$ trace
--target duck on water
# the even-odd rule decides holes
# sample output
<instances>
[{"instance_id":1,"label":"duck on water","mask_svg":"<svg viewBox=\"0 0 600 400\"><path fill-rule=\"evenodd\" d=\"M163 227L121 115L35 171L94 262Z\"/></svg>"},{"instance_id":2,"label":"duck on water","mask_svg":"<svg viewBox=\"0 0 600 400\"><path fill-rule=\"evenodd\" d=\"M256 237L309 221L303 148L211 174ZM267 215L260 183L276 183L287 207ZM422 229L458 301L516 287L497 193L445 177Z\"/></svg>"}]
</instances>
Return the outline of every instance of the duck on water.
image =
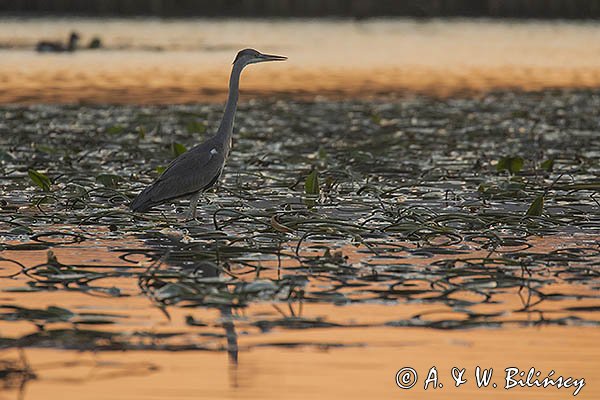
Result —
<instances>
[{"instance_id":1,"label":"duck on water","mask_svg":"<svg viewBox=\"0 0 600 400\"><path fill-rule=\"evenodd\" d=\"M66 45L62 42L42 41L38 42L36 46L36 51L41 53L54 52L72 52L76 50L78 42L80 38L76 32L72 32L69 37L68 43Z\"/></svg>"}]
</instances>

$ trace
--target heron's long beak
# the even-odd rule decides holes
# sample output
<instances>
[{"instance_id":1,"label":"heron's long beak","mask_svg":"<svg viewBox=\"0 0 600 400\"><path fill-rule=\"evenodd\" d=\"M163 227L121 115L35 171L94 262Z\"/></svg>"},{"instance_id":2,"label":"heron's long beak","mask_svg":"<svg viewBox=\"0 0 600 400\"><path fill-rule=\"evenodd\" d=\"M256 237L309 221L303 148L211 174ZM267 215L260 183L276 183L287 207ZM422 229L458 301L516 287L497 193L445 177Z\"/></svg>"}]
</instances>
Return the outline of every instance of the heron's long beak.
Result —
<instances>
[{"instance_id":1,"label":"heron's long beak","mask_svg":"<svg viewBox=\"0 0 600 400\"><path fill-rule=\"evenodd\" d=\"M260 58L261 56L261 61L282 61L287 60L287 57L283 56L276 55L264 54L261 53Z\"/></svg>"}]
</instances>

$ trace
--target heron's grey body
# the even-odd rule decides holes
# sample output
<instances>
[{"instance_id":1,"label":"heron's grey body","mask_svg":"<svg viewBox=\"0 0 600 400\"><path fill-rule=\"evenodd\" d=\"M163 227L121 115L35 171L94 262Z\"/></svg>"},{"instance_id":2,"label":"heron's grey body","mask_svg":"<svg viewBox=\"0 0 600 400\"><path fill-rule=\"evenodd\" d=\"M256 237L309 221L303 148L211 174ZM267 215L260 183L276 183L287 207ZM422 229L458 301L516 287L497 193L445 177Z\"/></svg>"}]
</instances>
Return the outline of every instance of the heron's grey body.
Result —
<instances>
[{"instance_id":1,"label":"heron's grey body","mask_svg":"<svg viewBox=\"0 0 600 400\"><path fill-rule=\"evenodd\" d=\"M229 85L229 93L222 120L215 136L189 150L173 160L156 181L144 189L134 200L131 204L132 211L145 212L157 205L185 196L191 196L188 217L195 217L196 207L201 193L213 186L219 179L231 148L234 120L239 92L239 81L242 70L248 64L266 61L286 60L286 57L262 54L252 49L246 49L239 52L233 64Z\"/></svg>"}]
</instances>

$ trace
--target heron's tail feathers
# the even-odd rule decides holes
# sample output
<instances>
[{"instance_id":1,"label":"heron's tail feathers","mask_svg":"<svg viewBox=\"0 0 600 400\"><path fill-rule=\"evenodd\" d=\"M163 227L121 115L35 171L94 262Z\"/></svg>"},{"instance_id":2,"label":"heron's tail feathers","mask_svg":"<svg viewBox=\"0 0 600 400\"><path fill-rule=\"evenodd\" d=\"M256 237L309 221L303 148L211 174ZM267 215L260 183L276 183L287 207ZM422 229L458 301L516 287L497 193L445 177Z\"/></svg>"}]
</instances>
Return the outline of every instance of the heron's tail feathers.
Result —
<instances>
[{"instance_id":1,"label":"heron's tail feathers","mask_svg":"<svg viewBox=\"0 0 600 400\"><path fill-rule=\"evenodd\" d=\"M150 193L152 190L152 186L146 188L131 202L130 207L132 211L137 212L145 212L149 210L154 206L158 204L152 200Z\"/></svg>"}]
</instances>

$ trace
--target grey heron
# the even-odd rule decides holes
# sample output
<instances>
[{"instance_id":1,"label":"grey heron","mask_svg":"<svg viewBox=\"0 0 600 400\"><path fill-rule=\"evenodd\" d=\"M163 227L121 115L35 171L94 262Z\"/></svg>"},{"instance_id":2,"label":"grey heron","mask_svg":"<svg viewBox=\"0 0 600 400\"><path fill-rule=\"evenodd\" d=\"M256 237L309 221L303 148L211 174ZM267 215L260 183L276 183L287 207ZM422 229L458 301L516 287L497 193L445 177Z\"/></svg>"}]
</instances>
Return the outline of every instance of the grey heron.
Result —
<instances>
[{"instance_id":1,"label":"grey heron","mask_svg":"<svg viewBox=\"0 0 600 400\"><path fill-rule=\"evenodd\" d=\"M226 160L231 149L233 128L239 93L239 85L240 75L245 66L250 64L271 61L283 61L288 57L267 54L263 54L253 49L244 49L238 53L234 61L229 82L229 92L222 119L216 134L212 137L174 159L157 179L140 193L131 204L131 209L136 212L145 212L153 207L178 198L190 196L190 203L186 218L196 218L196 209L201 193L213 186L221 176Z\"/></svg>"}]
</instances>

